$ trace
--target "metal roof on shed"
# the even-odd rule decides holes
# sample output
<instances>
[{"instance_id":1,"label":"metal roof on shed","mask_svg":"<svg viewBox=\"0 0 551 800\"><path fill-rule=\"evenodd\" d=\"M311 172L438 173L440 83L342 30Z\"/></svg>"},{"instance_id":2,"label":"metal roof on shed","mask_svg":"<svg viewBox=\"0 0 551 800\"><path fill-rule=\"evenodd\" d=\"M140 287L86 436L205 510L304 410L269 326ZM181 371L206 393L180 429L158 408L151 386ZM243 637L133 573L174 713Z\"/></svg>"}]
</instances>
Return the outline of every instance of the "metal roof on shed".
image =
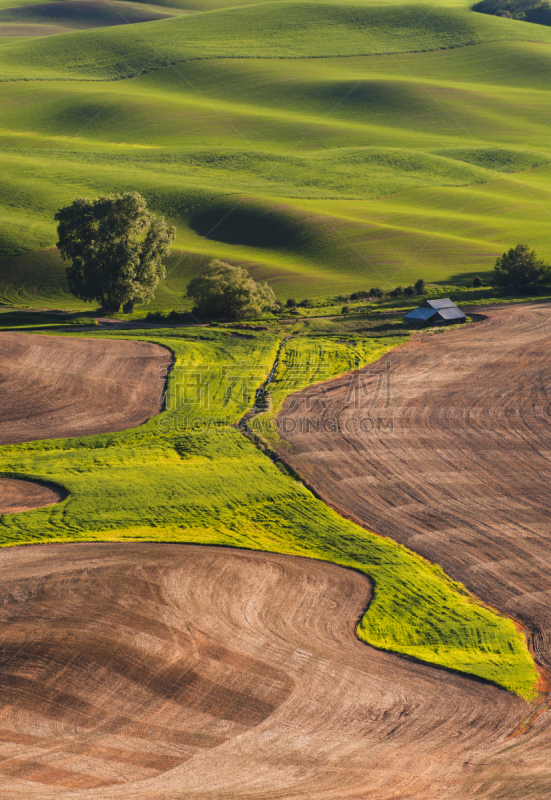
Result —
<instances>
[{"instance_id":1,"label":"metal roof on shed","mask_svg":"<svg viewBox=\"0 0 551 800\"><path fill-rule=\"evenodd\" d=\"M421 307L424 308L430 308L438 310L445 308L458 308L449 298L441 298L443 299L428 300L423 303Z\"/></svg>"},{"instance_id":2,"label":"metal roof on shed","mask_svg":"<svg viewBox=\"0 0 551 800\"><path fill-rule=\"evenodd\" d=\"M465 319L466 315L455 306L452 308L445 308L439 309L437 313L438 313L441 318L445 320L460 319Z\"/></svg>"},{"instance_id":3,"label":"metal roof on shed","mask_svg":"<svg viewBox=\"0 0 551 800\"><path fill-rule=\"evenodd\" d=\"M419 307L409 312L404 315L403 319L428 320L436 313L434 309L430 308Z\"/></svg>"}]
</instances>

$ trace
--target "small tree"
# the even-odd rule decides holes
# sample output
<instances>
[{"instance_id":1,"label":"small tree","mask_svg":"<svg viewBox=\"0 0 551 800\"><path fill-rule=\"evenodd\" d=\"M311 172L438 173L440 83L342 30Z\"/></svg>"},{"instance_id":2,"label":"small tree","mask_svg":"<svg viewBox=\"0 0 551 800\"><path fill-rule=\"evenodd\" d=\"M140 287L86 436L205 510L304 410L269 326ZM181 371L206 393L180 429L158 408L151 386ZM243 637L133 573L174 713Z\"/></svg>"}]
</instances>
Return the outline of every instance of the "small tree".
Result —
<instances>
[{"instance_id":1,"label":"small tree","mask_svg":"<svg viewBox=\"0 0 551 800\"><path fill-rule=\"evenodd\" d=\"M295 299L293 298L288 298L286 302L286 307L289 308L295 308L297 304Z\"/></svg>"},{"instance_id":2,"label":"small tree","mask_svg":"<svg viewBox=\"0 0 551 800\"><path fill-rule=\"evenodd\" d=\"M342 307L341 312L342 315L349 315L351 310L349 305L346 305Z\"/></svg>"},{"instance_id":3,"label":"small tree","mask_svg":"<svg viewBox=\"0 0 551 800\"><path fill-rule=\"evenodd\" d=\"M510 249L495 261L494 280L495 285L510 293L519 294L537 294L543 291L551 289L551 267L537 257L535 250L530 250L526 244L519 244L515 247Z\"/></svg>"},{"instance_id":4,"label":"small tree","mask_svg":"<svg viewBox=\"0 0 551 800\"><path fill-rule=\"evenodd\" d=\"M478 288L482 286L483 284L482 280L479 276L475 276L472 282L472 287L474 288Z\"/></svg>"},{"instance_id":5,"label":"small tree","mask_svg":"<svg viewBox=\"0 0 551 800\"><path fill-rule=\"evenodd\" d=\"M119 195L102 196L92 201L79 197L70 205L59 210L55 216L59 240L57 246L63 260L72 262L66 271L70 290L79 299L98 302L107 312L118 312L123 303L126 310L132 310L134 304L142 304L152 299L159 282L166 275L162 259L170 253L170 246L175 236L175 229L166 225L164 218L155 216L148 212L145 199L136 191Z\"/></svg>"},{"instance_id":6,"label":"small tree","mask_svg":"<svg viewBox=\"0 0 551 800\"><path fill-rule=\"evenodd\" d=\"M417 295L421 295L425 294L426 288L425 282L422 278L418 279L414 285L414 290Z\"/></svg>"},{"instance_id":7,"label":"small tree","mask_svg":"<svg viewBox=\"0 0 551 800\"><path fill-rule=\"evenodd\" d=\"M415 294L415 289L413 285L411 285L404 288L404 295L408 297L413 297Z\"/></svg>"},{"instance_id":8,"label":"small tree","mask_svg":"<svg viewBox=\"0 0 551 800\"><path fill-rule=\"evenodd\" d=\"M214 260L197 276L191 280L187 288L187 296L193 299L195 303L194 312L205 317L235 319L260 315L265 310L275 308L276 300L273 290L268 284L255 282L243 268Z\"/></svg>"}]
</instances>

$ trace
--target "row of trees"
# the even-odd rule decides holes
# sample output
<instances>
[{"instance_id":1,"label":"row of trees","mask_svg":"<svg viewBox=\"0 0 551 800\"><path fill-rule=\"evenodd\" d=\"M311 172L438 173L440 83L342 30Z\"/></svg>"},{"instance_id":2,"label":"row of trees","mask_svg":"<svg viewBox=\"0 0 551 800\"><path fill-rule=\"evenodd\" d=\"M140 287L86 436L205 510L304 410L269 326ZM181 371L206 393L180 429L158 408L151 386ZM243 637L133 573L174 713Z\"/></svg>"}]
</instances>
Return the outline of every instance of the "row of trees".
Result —
<instances>
[{"instance_id":1,"label":"row of trees","mask_svg":"<svg viewBox=\"0 0 551 800\"><path fill-rule=\"evenodd\" d=\"M121 195L102 196L92 201L80 197L56 214L58 237L57 246L63 260L71 262L66 271L69 288L74 295L82 300L98 302L105 311L130 313L135 305L150 302L159 283L166 275L163 259L169 255L176 229L167 225L164 219L148 212L145 199L138 192L129 192ZM203 316L234 318L260 315L263 311L282 308L268 284L255 282L244 269L219 261L212 261L202 273L190 282L186 294L195 301L195 311Z\"/></svg>"},{"instance_id":2,"label":"row of trees","mask_svg":"<svg viewBox=\"0 0 551 800\"><path fill-rule=\"evenodd\" d=\"M331 301L325 300L314 300L307 298L297 303L297 301L293 298L288 299L285 304L287 308L292 309L298 307L310 308L320 306L320 307L340 302L346 303L367 300L375 301L378 300L384 300L387 296L394 297L398 297L422 295L426 293L426 285L424 279L419 279L415 284L405 287L399 286L387 293L387 292L378 286L370 288L369 290L361 290L348 294L340 294Z\"/></svg>"},{"instance_id":3,"label":"row of trees","mask_svg":"<svg viewBox=\"0 0 551 800\"><path fill-rule=\"evenodd\" d=\"M473 10L478 12L545 25L551 25L551 7L547 0L481 0L473 6Z\"/></svg>"},{"instance_id":4,"label":"row of trees","mask_svg":"<svg viewBox=\"0 0 551 800\"><path fill-rule=\"evenodd\" d=\"M63 260L68 261L67 278L71 292L80 299L99 302L107 312L131 311L135 304L144 304L151 300L159 283L165 276L164 258L169 254L176 230L148 211L145 200L137 191L90 200L79 198L56 214L59 240L57 244ZM187 295L195 302L194 312L203 317L233 319L258 316L267 311L284 311L269 284L254 281L245 269L215 259L188 284ZM524 244L518 244L496 260L493 284L509 293L530 295L551 292L551 268ZM346 302L367 299L383 299L386 293L377 286L348 295L340 295L337 300ZM411 297L424 294L426 290L424 279L419 279L414 285L396 288L389 293L391 297ZM297 305L294 299L288 299L286 308L293 308ZM298 306L312 306L315 301L303 300ZM472 285L482 285L480 278L475 278Z\"/></svg>"}]
</instances>

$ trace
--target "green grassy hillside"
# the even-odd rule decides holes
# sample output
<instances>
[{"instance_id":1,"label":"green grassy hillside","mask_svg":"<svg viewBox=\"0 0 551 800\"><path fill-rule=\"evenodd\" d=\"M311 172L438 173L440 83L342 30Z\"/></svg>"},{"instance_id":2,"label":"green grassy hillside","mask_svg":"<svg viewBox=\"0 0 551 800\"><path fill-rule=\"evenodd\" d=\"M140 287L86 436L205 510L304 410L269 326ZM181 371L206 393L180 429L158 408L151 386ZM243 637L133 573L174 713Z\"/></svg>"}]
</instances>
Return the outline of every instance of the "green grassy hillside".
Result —
<instances>
[{"instance_id":1,"label":"green grassy hillside","mask_svg":"<svg viewBox=\"0 0 551 800\"><path fill-rule=\"evenodd\" d=\"M432 8L421 5L358 6L351 4L324 4L282 1L205 12L142 24L138 29L126 25L15 44L0 54L0 79L52 78L56 80L128 78L173 63L206 58L312 58L412 52L461 47L491 41L522 40L551 42L551 31L535 29L529 23L520 23L519 31L505 19L484 16L461 9Z\"/></svg>"},{"instance_id":2,"label":"green grassy hillside","mask_svg":"<svg viewBox=\"0 0 551 800\"><path fill-rule=\"evenodd\" d=\"M17 7L0 8L0 43L6 36L31 37L39 37L59 34L75 30L132 24L166 18L180 12L173 12L140 3L134 3L129 0L112 0L98 3L94 0L53 0L53 2L31 4Z\"/></svg>"},{"instance_id":3,"label":"green grassy hillside","mask_svg":"<svg viewBox=\"0 0 551 800\"><path fill-rule=\"evenodd\" d=\"M418 4L273 2L193 4L193 0L156 5L160 14L180 14L172 18L43 36L53 14L68 27L100 13L97 8L76 15L78 0L39 4L0 1L0 104L0 302L39 307L86 308L68 295L62 264L51 249L56 240L53 213L76 197L135 189L177 226L176 252L169 265L169 276L152 307L181 308L188 278L213 256L247 265L256 277L270 280L278 296L324 296L379 284L388 288L417 280L459 282L487 272L504 249L524 240L551 259L548 223L551 134L548 117L551 70L551 28L475 13L453 0L435 8ZM156 13L155 5L117 1L128 21ZM13 38L10 27L25 20L36 27L35 36Z\"/></svg>"}]
</instances>

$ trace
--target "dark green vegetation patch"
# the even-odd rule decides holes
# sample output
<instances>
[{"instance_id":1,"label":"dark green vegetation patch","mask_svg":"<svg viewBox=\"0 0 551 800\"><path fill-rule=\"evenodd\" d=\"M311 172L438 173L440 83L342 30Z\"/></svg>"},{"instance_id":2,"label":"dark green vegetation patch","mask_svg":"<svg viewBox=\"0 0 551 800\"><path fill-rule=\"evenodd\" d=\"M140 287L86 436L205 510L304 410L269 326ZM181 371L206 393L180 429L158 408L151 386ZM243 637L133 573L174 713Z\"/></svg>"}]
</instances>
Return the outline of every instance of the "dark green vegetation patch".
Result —
<instances>
[{"instance_id":1,"label":"dark green vegetation patch","mask_svg":"<svg viewBox=\"0 0 551 800\"><path fill-rule=\"evenodd\" d=\"M551 25L551 7L547 0L482 0L473 6L474 11L506 18L509 18L547 26Z\"/></svg>"}]
</instances>

